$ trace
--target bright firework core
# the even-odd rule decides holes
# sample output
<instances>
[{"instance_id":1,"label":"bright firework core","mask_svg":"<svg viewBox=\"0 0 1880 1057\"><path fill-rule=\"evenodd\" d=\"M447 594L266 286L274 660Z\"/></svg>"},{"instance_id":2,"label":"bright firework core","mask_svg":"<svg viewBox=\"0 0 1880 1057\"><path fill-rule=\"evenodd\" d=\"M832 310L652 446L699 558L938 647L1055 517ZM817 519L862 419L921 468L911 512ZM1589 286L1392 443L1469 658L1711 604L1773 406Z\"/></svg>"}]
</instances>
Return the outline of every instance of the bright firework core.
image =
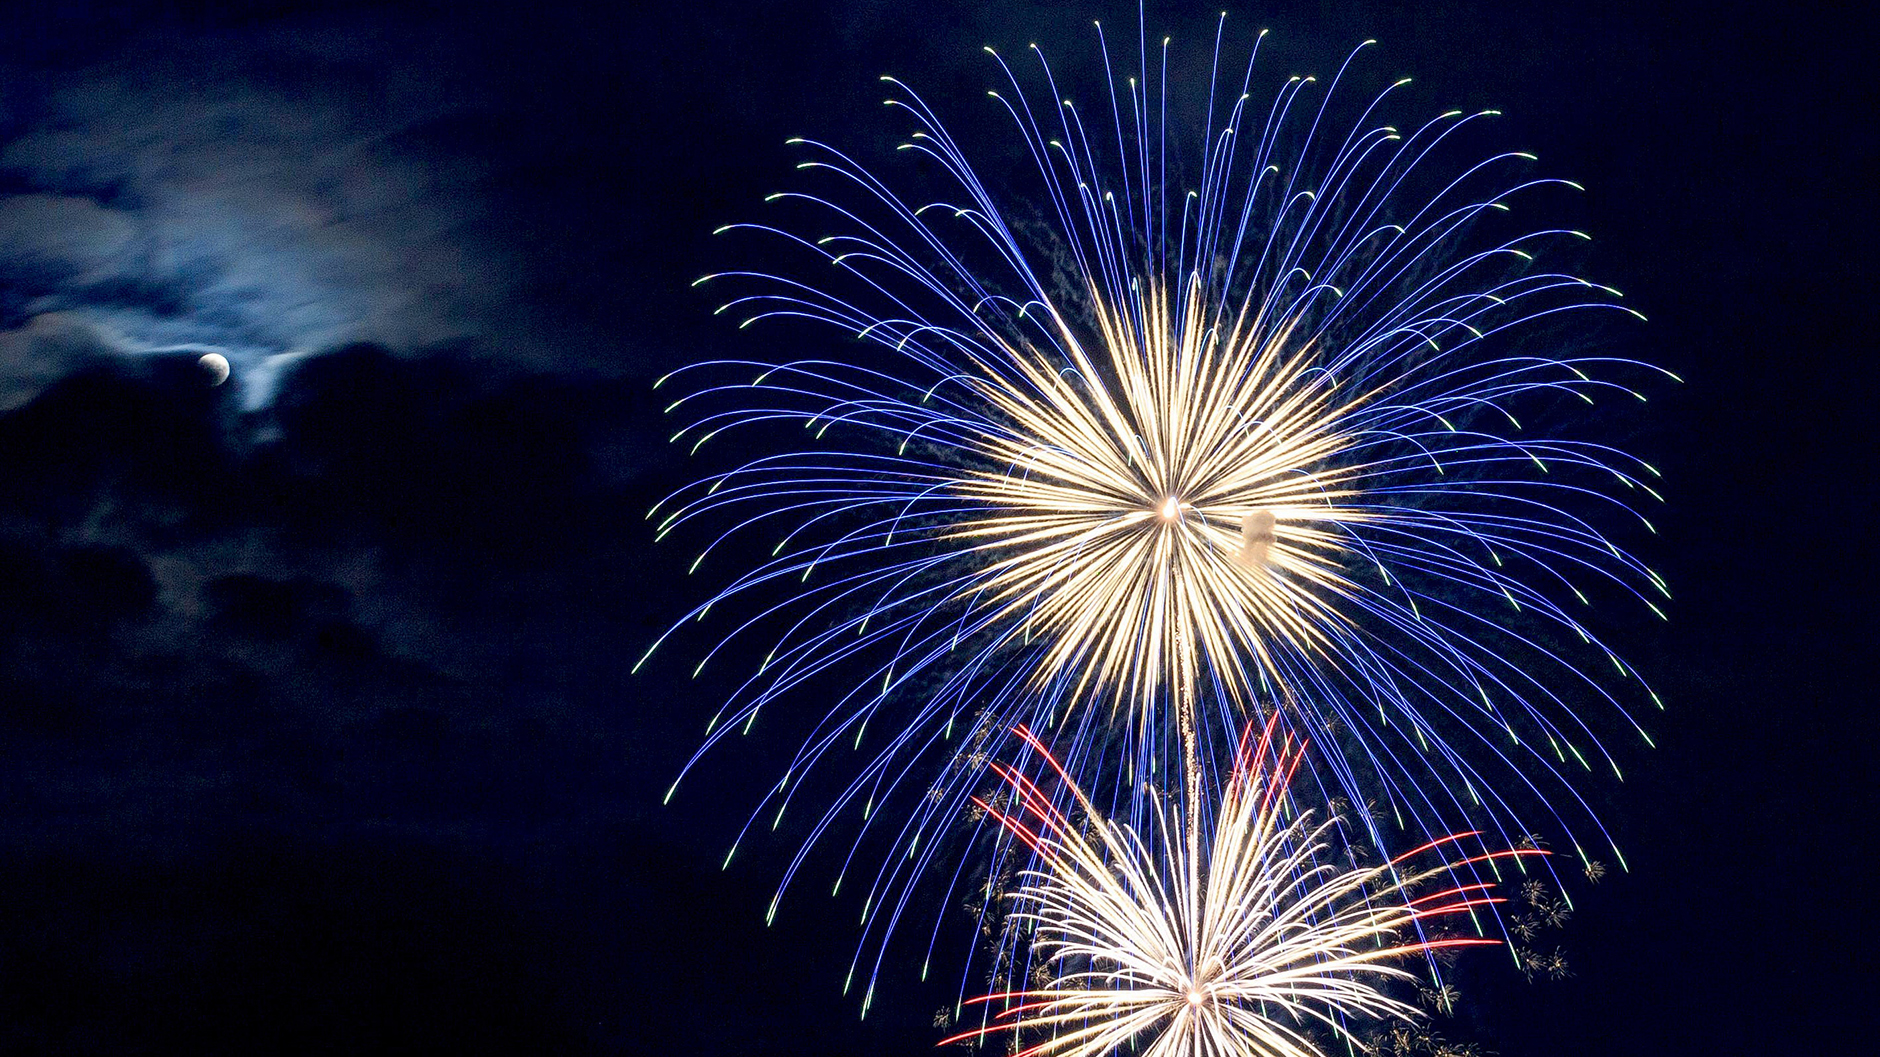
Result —
<instances>
[{"instance_id":1,"label":"bright firework core","mask_svg":"<svg viewBox=\"0 0 1880 1057\"><path fill-rule=\"evenodd\" d=\"M1092 332L1052 319L1059 359L1026 342L1007 342L1003 355L1018 375L1008 384L980 388L1003 427L982 437L985 467L953 486L968 506L941 535L990 559L982 574L962 589L1015 638L1048 643L1034 661L1034 687L1068 678L1078 698L1112 692L1140 716L1152 715L1164 693L1192 695L1210 671L1231 697L1245 700L1292 679L1276 655L1313 656L1346 625L1333 599L1348 588L1341 572L1349 526L1369 516L1352 505L1354 467L1338 458L1357 443L1347 421L1362 393L1345 394L1318 365L1320 353L1294 316L1249 303L1222 310L1197 276L1154 278L1119 293L1093 285L1086 293L1098 326ZM1278 517L1258 568L1241 560L1240 523L1259 512Z\"/></svg>"}]
</instances>

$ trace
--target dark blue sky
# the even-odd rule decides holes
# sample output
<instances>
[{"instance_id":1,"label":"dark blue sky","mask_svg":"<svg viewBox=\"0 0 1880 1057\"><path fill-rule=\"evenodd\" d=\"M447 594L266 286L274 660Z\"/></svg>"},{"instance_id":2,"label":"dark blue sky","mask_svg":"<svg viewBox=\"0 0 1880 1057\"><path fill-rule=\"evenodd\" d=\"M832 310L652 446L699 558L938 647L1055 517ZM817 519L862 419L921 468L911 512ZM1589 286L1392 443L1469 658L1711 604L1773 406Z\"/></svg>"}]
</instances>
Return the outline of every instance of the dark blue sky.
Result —
<instances>
[{"instance_id":1,"label":"dark blue sky","mask_svg":"<svg viewBox=\"0 0 1880 1057\"><path fill-rule=\"evenodd\" d=\"M759 354L785 337L735 331L691 280L736 263L710 234L792 180L786 137L805 133L871 150L906 133L880 106L876 76L892 72L970 123L998 73L978 48L1041 42L1070 64L1088 56L1090 18L1132 22L1134 9L1051 3L813 5L706 0L649 10L273 3L236 18L190 5L76 5L9 17L0 48L0 885L0 1051L27 1053L250 1052L925 1053L946 989L891 974L866 1023L838 991L856 937L853 905L806 895L765 929L762 910L794 842L779 837L720 873L723 850L796 741L788 736L725 754L669 808L658 802L715 703L676 658L629 677L626 664L707 586L683 576L691 548L654 547L642 513L689 472L669 447L651 379L695 358ZM1589 188L1571 221L1596 235L1585 265L1652 318L1616 340L1688 379L1612 429L1665 472L1668 503L1646 555L1677 595L1667 626L1615 614L1610 629L1667 700L1654 751L1632 750L1625 782L1591 787L1634 868L1589 891L1561 938L1576 976L1532 985L1482 968L1464 982L1475 1007L1450 1028L1504 1054L1805 1052L1850 1044L1839 1027L1871 992L1863 865L1872 828L1872 465L1867 270L1876 105L1852 27L1796 8L1692 15L1644 3L1283 4L1230 9L1230 26L1271 28L1271 73L1326 71L1363 38L1380 40L1377 76L1416 75L1414 113L1492 106L1507 113L1501 139ZM1217 12L1168 4L1149 21L1199 51ZM192 360L203 345L229 354L235 382L205 390Z\"/></svg>"}]
</instances>

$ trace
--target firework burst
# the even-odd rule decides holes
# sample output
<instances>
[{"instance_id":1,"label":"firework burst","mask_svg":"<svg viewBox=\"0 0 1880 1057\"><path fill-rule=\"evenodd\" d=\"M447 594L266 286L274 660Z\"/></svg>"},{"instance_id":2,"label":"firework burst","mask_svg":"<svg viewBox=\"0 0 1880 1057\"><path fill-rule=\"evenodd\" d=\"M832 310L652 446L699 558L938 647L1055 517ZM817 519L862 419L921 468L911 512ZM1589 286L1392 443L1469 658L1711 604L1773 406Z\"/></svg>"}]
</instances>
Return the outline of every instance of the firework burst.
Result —
<instances>
[{"instance_id":1,"label":"firework burst","mask_svg":"<svg viewBox=\"0 0 1880 1057\"><path fill-rule=\"evenodd\" d=\"M895 849L868 884L863 923L891 931L999 738L1019 723L1055 732L1075 780L1128 790L1125 818L1141 828L1156 812L1139 791L1159 776L1186 774L1191 802L1217 790L1238 729L1268 715L1323 747L1318 788L1382 810L1355 821L1387 851L1472 825L1523 834L1546 812L1570 836L1594 818L1584 809L1569 823L1551 803L1579 797L1564 771L1617 763L1582 714L1590 701L1631 717L1593 670L1636 676L1577 615L1599 594L1664 595L1664 584L1608 534L1617 519L1650 527L1632 506L1656 471L1599 442L1522 428L1608 395L1639 396L1621 380L1648 368L1624 359L1561 352L1548 324L1623 309L1616 291L1536 263L1551 244L1584 236L1515 220L1535 196L1575 184L1533 174L1534 157L1516 151L1445 163L1493 114L1451 112L1403 129L1380 120L1402 80L1361 105L1349 130L1337 131L1349 58L1326 88L1296 76L1256 104L1251 56L1242 75L1223 69L1218 35L1211 79L1170 89L1168 56L1139 35L1136 62L1113 62L1100 26L1097 107L1081 110L1034 47L1039 93L995 54L1012 90L991 93L1032 163L1033 193L997 196L932 109L898 81L887 104L917 128L903 150L930 178L917 197L830 145L799 139L805 173L834 189L774 194L775 222L738 225L802 264L710 276L742 323L792 317L836 328L849 342L807 359L698 365L712 377L670 406L694 418L673 437L694 449L728 434L777 449L685 487L653 510L661 536L700 522L726 526L692 566L721 551L746 567L673 628L740 602L738 622L698 667L748 637L764 657L711 724L704 751L804 684L844 685L751 823L775 826L818 763L875 730L868 761L810 827L812 844L845 808L888 824ZM794 423L807 445L775 434Z\"/></svg>"},{"instance_id":2,"label":"firework burst","mask_svg":"<svg viewBox=\"0 0 1880 1057\"><path fill-rule=\"evenodd\" d=\"M1203 855L1181 838L1182 820L1165 815L1150 839L1105 818L1028 731L1019 732L1061 778L1082 820L1075 820L1019 770L996 768L1012 789L1010 810L989 809L1006 830L1035 852L1037 866L1021 875L1011 920L1035 930L1031 948L1050 966L1048 983L1037 989L1002 992L974 1000L975 1004L1006 1007L989 1023L944 1040L954 1042L1008 1033L1031 1044L1018 1052L1035 1057L1099 1057L1127 1046L1150 1057L1323 1057L1315 1036L1350 1037L1368 1020L1419 1020L1419 1009L1387 992L1385 982L1417 978L1398 963L1446 948L1499 943L1481 938L1428 938L1431 921L1490 909L1500 902L1487 880L1457 881L1500 859L1547 854L1537 850L1460 854L1453 851L1478 834L1448 835L1378 867L1346 871L1323 863L1331 821L1314 824L1312 811L1288 812L1287 788L1302 752L1275 740L1270 720L1256 746L1243 745ZM1412 868L1412 860L1442 850L1452 856L1434 867Z\"/></svg>"}]
</instances>

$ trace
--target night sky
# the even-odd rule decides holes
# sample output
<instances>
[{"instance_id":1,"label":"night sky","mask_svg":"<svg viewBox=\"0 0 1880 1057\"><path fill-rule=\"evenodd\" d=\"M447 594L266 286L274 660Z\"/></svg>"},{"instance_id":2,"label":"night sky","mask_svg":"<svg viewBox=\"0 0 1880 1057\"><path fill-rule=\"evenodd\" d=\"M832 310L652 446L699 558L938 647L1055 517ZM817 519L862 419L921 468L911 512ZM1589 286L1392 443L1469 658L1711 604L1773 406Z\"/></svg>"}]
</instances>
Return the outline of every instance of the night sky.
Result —
<instances>
[{"instance_id":1,"label":"night sky","mask_svg":"<svg viewBox=\"0 0 1880 1057\"><path fill-rule=\"evenodd\" d=\"M757 215L763 195L792 186L793 134L879 151L910 129L880 106L879 74L895 73L965 128L994 119L987 43L1088 62L1091 17L1134 24L1128 4L694 1L553 11L554 6L261 4L255 14L73 3L8 16L0 40L0 1053L934 1053L933 1013L953 989L917 981L917 949L889 971L867 1019L841 990L858 908L807 883L767 929L763 909L801 833L756 840L723 872L724 850L803 732L784 722L710 758L669 807L659 802L727 688L677 653L628 674L650 639L722 580L684 574L703 537L654 545L645 509L691 474L651 382L694 359L800 353L817 331L733 327L694 278L749 262L713 228ZM1502 962L1466 974L1463 1013L1438 1026L1504 1055L1858 1052L1873 1020L1873 493L1871 286L1876 99L1859 32L1795 5L1702 14L1599 0L1573 5L1282 3L1230 7L1230 34L1271 28L1269 77L1328 71L1361 39L1378 38L1370 84L1416 75L1414 116L1491 106L1507 113L1496 139L1589 188L1560 218L1595 235L1583 265L1652 319L1601 338L1683 375L1610 433L1666 473L1658 536L1638 548L1673 588L1669 624L1616 608L1602 626L1666 699L1651 751L1620 738L1628 780L1585 783L1633 868L1578 892L1579 913L1558 936L1575 976L1528 984ZM1216 8L1164 2L1149 25L1198 53L1210 44ZM234 380L206 387L195 358L210 348L228 356Z\"/></svg>"}]
</instances>

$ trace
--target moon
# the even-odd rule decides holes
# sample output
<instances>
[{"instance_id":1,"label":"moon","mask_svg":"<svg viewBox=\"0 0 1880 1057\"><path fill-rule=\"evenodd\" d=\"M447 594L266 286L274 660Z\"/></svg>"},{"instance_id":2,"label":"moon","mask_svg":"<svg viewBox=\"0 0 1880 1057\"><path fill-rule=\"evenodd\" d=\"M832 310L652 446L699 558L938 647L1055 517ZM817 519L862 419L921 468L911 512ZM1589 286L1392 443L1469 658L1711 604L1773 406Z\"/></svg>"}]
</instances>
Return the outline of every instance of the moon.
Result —
<instances>
[{"instance_id":1,"label":"moon","mask_svg":"<svg viewBox=\"0 0 1880 1057\"><path fill-rule=\"evenodd\" d=\"M230 376L230 363L221 353L209 352L199 357L198 364L211 387L222 385Z\"/></svg>"}]
</instances>

